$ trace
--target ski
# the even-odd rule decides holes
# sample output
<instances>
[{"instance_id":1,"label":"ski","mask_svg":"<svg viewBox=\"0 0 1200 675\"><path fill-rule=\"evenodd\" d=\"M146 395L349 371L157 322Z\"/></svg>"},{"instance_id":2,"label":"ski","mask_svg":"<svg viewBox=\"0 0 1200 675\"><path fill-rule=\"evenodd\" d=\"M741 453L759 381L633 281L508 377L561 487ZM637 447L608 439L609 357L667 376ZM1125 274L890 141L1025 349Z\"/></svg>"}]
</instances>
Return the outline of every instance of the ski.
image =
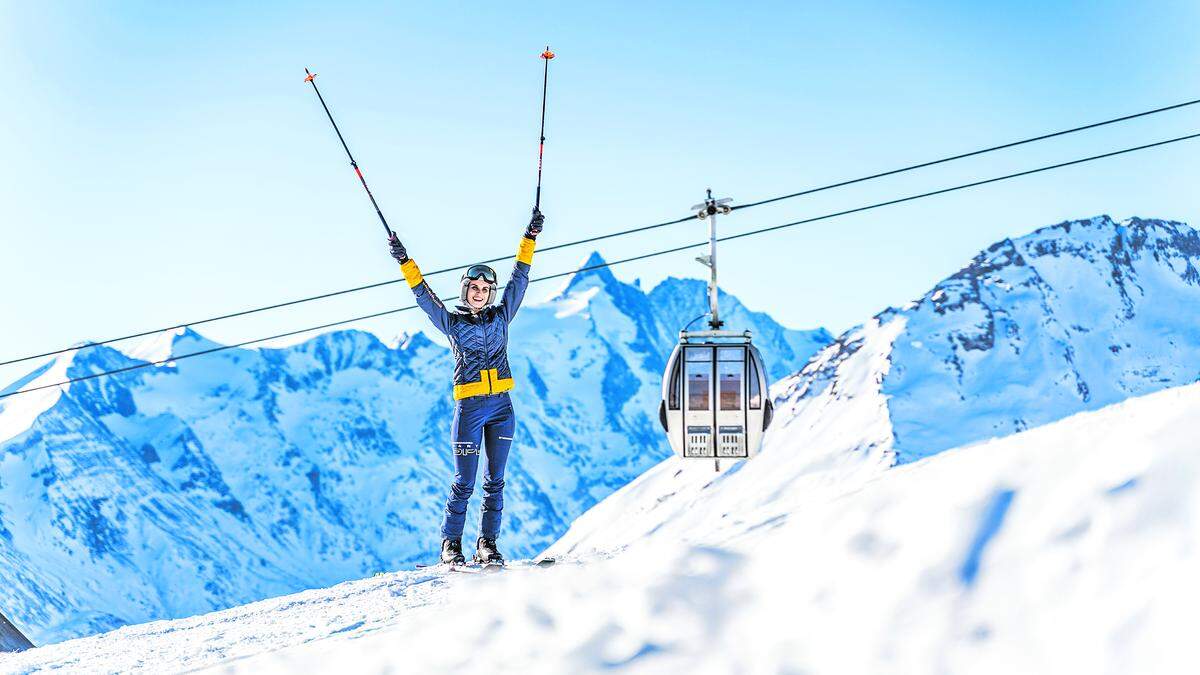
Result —
<instances>
[{"instance_id":1,"label":"ski","mask_svg":"<svg viewBox=\"0 0 1200 675\"><path fill-rule=\"evenodd\" d=\"M435 563L418 563L414 566L418 569L443 569L448 571L477 573L497 571L504 568L505 564L495 563L483 564L473 561L470 561L458 564L448 564L439 562Z\"/></svg>"},{"instance_id":2,"label":"ski","mask_svg":"<svg viewBox=\"0 0 1200 675\"><path fill-rule=\"evenodd\" d=\"M467 569L473 570L477 570L483 566L477 562L469 560L464 562L455 564L442 562L424 563L415 563L415 569L447 569L455 571Z\"/></svg>"},{"instance_id":3,"label":"ski","mask_svg":"<svg viewBox=\"0 0 1200 675\"><path fill-rule=\"evenodd\" d=\"M489 573L499 571L508 568L544 568L552 566L557 562L555 558L544 558L536 560L522 560L503 563L495 563L483 564L473 561L455 565L449 565L440 562L430 563L415 563L415 569L445 569L449 571L455 571L475 573Z\"/></svg>"}]
</instances>

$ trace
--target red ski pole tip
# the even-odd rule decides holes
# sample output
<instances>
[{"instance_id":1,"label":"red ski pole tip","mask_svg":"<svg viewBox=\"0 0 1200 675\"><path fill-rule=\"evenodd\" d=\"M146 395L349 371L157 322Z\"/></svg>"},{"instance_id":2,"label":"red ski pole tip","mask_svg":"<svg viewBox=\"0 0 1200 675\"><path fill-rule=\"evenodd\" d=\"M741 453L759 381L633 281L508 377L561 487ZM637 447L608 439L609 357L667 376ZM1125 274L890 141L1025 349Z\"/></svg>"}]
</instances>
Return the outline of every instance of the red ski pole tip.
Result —
<instances>
[{"instance_id":1,"label":"red ski pole tip","mask_svg":"<svg viewBox=\"0 0 1200 675\"><path fill-rule=\"evenodd\" d=\"M553 59L555 56L554 52L553 52L548 49L541 54L541 58L548 60Z\"/></svg>"}]
</instances>

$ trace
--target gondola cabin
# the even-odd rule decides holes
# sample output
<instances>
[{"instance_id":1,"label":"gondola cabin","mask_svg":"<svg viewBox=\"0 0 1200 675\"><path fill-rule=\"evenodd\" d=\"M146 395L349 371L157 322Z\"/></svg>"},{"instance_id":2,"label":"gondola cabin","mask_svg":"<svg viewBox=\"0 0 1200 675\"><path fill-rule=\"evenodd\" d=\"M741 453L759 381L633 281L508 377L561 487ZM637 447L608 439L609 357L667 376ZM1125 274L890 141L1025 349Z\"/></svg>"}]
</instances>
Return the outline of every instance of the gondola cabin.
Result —
<instances>
[{"instance_id":1,"label":"gondola cabin","mask_svg":"<svg viewBox=\"0 0 1200 675\"><path fill-rule=\"evenodd\" d=\"M681 331L679 342L667 362L662 389L659 417L674 452L684 458L713 459L746 459L757 453L773 414L772 405L768 396L765 364L756 347L752 344L750 332L708 330L704 331Z\"/></svg>"}]
</instances>

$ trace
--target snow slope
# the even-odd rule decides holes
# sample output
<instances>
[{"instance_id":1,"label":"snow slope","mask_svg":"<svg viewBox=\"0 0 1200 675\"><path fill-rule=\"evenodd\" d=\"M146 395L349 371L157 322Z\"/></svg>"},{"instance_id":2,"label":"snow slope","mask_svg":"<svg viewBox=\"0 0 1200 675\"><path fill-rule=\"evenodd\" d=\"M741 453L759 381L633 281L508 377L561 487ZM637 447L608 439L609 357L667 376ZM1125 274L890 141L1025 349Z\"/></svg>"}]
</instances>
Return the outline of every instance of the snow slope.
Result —
<instances>
[{"instance_id":1,"label":"snow slope","mask_svg":"<svg viewBox=\"0 0 1200 675\"><path fill-rule=\"evenodd\" d=\"M406 567L433 556L452 464L446 445L451 409L449 352L418 332L391 348L367 333L339 330L281 349L236 349L156 367L0 400L0 608L38 644L158 619L182 617ZM560 536L576 516L668 455L654 419L663 363L685 318L651 300L687 310L694 283L670 279L648 293L603 269L576 274L549 302L524 306L514 323L510 355L516 378L517 446L509 464L503 543L508 554L529 556ZM102 346L65 356L7 388L44 383L216 347L194 331L154 336L124 352ZM726 306L763 334L764 349L779 370L794 371L831 338L825 331L791 331L725 297ZM476 497L465 534L470 539L479 520Z\"/></svg>"},{"instance_id":2,"label":"snow slope","mask_svg":"<svg viewBox=\"0 0 1200 675\"><path fill-rule=\"evenodd\" d=\"M789 429L794 442L778 441L755 459L718 475L705 463L669 459L588 512L552 550L567 560L550 569L516 569L494 576L401 572L183 620L129 627L0 659L0 671L21 672L52 667L76 671L168 671L216 666L227 672L360 671L443 672L484 667L501 673L626 672L998 673L1185 673L1192 662L1190 616L1200 597L1191 576L1200 559L1200 384L1140 397L1041 427L888 469L879 450L845 453L815 418ZM864 415L881 400L863 402Z\"/></svg>"}]
</instances>

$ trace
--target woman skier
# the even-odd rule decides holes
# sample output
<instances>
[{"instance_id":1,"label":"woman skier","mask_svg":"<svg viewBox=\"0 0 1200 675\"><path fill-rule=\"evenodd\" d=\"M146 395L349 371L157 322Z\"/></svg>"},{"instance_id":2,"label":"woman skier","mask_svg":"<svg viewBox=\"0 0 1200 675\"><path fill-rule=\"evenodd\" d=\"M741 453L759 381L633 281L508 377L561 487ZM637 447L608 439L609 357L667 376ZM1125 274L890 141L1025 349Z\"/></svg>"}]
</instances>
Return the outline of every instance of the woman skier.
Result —
<instances>
[{"instance_id":1,"label":"woman skier","mask_svg":"<svg viewBox=\"0 0 1200 675\"><path fill-rule=\"evenodd\" d=\"M536 207L519 247L514 268L500 303L496 306L497 276L492 268L483 264L472 265L461 277L460 299L463 304L449 311L423 279L420 271L394 233L389 240L391 255L398 261L417 302L436 327L447 336L455 361L453 394L455 405L451 429L451 440L456 470L447 500L442 528L441 562L451 565L465 563L461 542L468 501L474 489L481 448L486 454L483 488L482 522L474 560L484 564L504 564L497 543L503 506L504 471L515 429L514 413L508 392L514 385L507 357L508 327L517 312L527 288L536 238L543 228L544 217Z\"/></svg>"}]
</instances>

